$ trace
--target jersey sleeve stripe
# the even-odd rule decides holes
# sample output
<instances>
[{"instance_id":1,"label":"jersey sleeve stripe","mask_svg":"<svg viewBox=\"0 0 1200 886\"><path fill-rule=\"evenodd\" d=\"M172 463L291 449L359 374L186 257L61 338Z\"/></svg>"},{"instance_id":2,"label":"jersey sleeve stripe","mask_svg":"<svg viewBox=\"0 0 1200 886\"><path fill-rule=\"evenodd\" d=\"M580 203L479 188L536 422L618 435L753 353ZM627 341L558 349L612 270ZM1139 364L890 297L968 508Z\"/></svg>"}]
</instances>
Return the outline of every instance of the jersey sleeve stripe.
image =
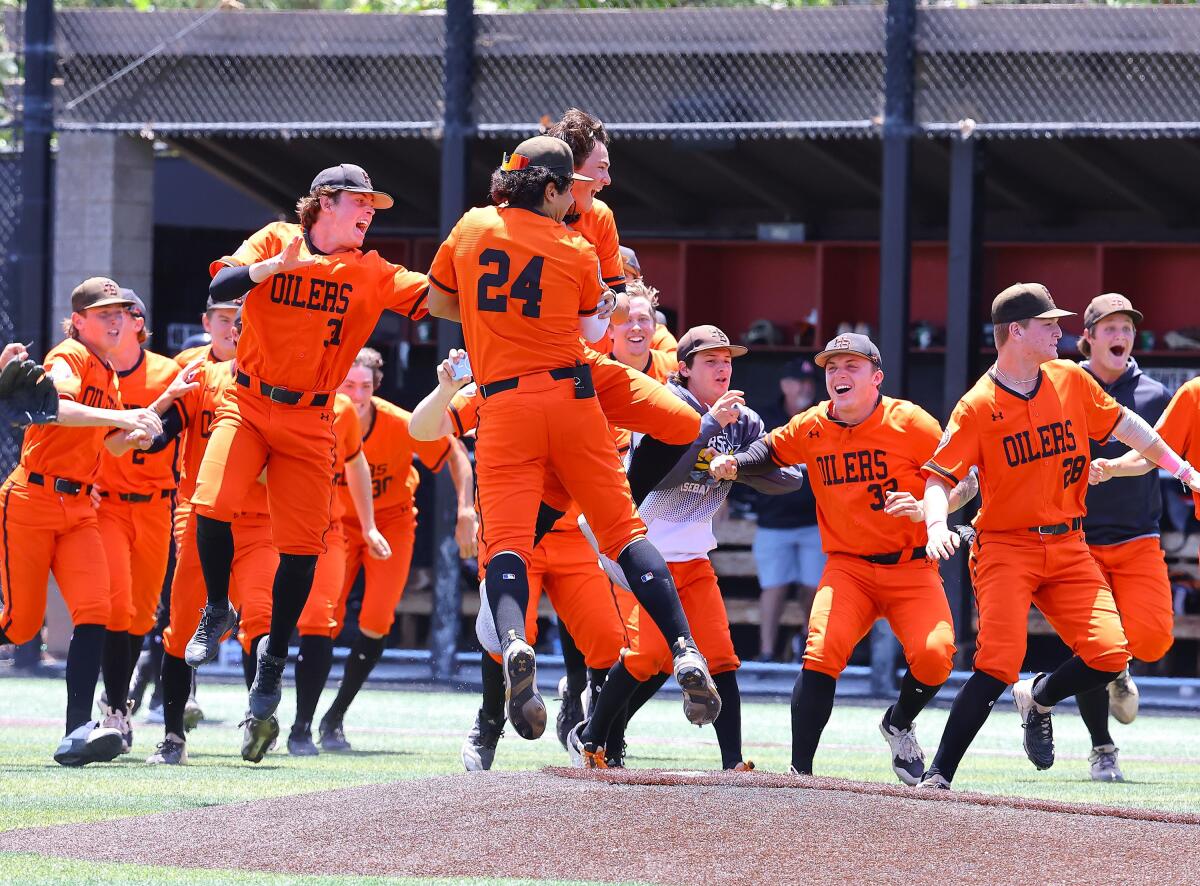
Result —
<instances>
[{"instance_id":1,"label":"jersey sleeve stripe","mask_svg":"<svg viewBox=\"0 0 1200 886\"><path fill-rule=\"evenodd\" d=\"M605 283L610 283L625 282L625 277L623 273L622 275L613 277L608 277L602 278Z\"/></svg>"},{"instance_id":2,"label":"jersey sleeve stripe","mask_svg":"<svg viewBox=\"0 0 1200 886\"><path fill-rule=\"evenodd\" d=\"M445 448L441 455L437 459L435 464L428 466L429 470L436 473L442 468L446 461L451 449L451 445L447 443Z\"/></svg>"},{"instance_id":3,"label":"jersey sleeve stripe","mask_svg":"<svg viewBox=\"0 0 1200 886\"><path fill-rule=\"evenodd\" d=\"M411 319L421 308L427 299L429 291L428 287L426 287L414 302L407 315Z\"/></svg>"},{"instance_id":4,"label":"jersey sleeve stripe","mask_svg":"<svg viewBox=\"0 0 1200 886\"><path fill-rule=\"evenodd\" d=\"M351 462L359 456L363 451L361 446L352 453L353 454L348 454L344 460L347 463Z\"/></svg>"},{"instance_id":5,"label":"jersey sleeve stripe","mask_svg":"<svg viewBox=\"0 0 1200 886\"><path fill-rule=\"evenodd\" d=\"M1119 413L1117 419L1104 437L1100 438L1101 441L1106 441L1112 438L1116 428L1120 424L1124 417L1125 413L1125 408L1123 407Z\"/></svg>"},{"instance_id":6,"label":"jersey sleeve stripe","mask_svg":"<svg viewBox=\"0 0 1200 886\"><path fill-rule=\"evenodd\" d=\"M465 437L467 433L463 425L460 414L456 407L451 404L448 407L449 412L454 423L457 429L457 433L459 437Z\"/></svg>"},{"instance_id":7,"label":"jersey sleeve stripe","mask_svg":"<svg viewBox=\"0 0 1200 886\"><path fill-rule=\"evenodd\" d=\"M440 289L449 294L454 295L458 295L458 290L446 285L439 280L431 273L427 275L429 280Z\"/></svg>"},{"instance_id":8,"label":"jersey sleeve stripe","mask_svg":"<svg viewBox=\"0 0 1200 886\"><path fill-rule=\"evenodd\" d=\"M961 481L954 475L950 472L939 466L931 460L923 464L923 469L938 475L943 479L947 480L952 486L957 486Z\"/></svg>"}]
</instances>

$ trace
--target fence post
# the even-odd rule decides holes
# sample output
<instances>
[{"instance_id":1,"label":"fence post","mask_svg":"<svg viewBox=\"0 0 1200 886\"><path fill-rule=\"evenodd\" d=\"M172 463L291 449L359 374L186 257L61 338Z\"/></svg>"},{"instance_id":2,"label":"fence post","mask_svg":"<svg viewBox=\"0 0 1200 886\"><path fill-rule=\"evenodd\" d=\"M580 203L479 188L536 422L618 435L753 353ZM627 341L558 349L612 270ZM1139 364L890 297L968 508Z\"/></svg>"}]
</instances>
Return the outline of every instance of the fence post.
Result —
<instances>
[{"instance_id":1,"label":"fence post","mask_svg":"<svg viewBox=\"0 0 1200 886\"><path fill-rule=\"evenodd\" d=\"M471 139L473 135L471 108L474 67L474 19L473 0L447 0L445 18L444 93L440 196L440 229L443 237L449 232L467 206L467 180ZM448 470L436 475L434 528L435 548L434 604L431 617L430 642L433 679L447 683L454 675L454 661L461 619L461 565L454 540L457 517L457 497ZM438 322L437 339L438 359L462 343L461 326L445 320Z\"/></svg>"},{"instance_id":2,"label":"fence post","mask_svg":"<svg viewBox=\"0 0 1200 886\"><path fill-rule=\"evenodd\" d=\"M50 145L53 126L53 114L51 80L55 66L53 0L28 0L24 17L24 42L25 74L22 94L23 110L20 124L22 132L21 183L22 205L18 230L15 267L18 284L11 307L15 341L34 341L33 354L42 355L53 345L48 338L47 307L49 299L51 224L50 210L51 190L51 162Z\"/></svg>"}]
</instances>

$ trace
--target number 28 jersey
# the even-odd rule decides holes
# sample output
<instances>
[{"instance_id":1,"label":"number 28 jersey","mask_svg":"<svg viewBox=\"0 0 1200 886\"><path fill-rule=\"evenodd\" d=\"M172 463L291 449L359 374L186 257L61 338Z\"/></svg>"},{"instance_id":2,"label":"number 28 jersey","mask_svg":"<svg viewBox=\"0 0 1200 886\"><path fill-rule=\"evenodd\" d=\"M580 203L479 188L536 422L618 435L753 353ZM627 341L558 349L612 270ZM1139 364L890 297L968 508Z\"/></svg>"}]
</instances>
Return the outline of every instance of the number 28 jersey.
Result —
<instances>
[{"instance_id":1,"label":"number 28 jersey","mask_svg":"<svg viewBox=\"0 0 1200 886\"><path fill-rule=\"evenodd\" d=\"M1027 397L998 384L989 372L956 405L936 453L924 468L953 486L963 479L973 465L978 465L982 506L973 524L980 530L1009 531L1067 522L1084 514L1090 449L1088 438L1105 442L1125 413L1122 406L1106 393L1088 372L1072 361L1056 360L1043 364L1036 387Z\"/></svg>"},{"instance_id":2,"label":"number 28 jersey","mask_svg":"<svg viewBox=\"0 0 1200 886\"><path fill-rule=\"evenodd\" d=\"M816 502L819 528L824 552L863 555L885 554L921 546L928 540L924 524L884 514L887 492L909 492L918 500L923 497L925 481L920 469L937 447L941 431L938 422L920 407L908 401L884 397L864 422L850 427L831 417L829 400L813 406L766 436L773 459L781 466L805 464Z\"/></svg>"},{"instance_id":3,"label":"number 28 jersey","mask_svg":"<svg viewBox=\"0 0 1200 886\"><path fill-rule=\"evenodd\" d=\"M475 380L481 384L573 365L583 360L583 347L579 335L579 316L593 314L604 289L595 250L585 239L549 217L524 209L494 206L467 211L438 250L429 274L430 283L458 299L465 340Z\"/></svg>"}]
</instances>

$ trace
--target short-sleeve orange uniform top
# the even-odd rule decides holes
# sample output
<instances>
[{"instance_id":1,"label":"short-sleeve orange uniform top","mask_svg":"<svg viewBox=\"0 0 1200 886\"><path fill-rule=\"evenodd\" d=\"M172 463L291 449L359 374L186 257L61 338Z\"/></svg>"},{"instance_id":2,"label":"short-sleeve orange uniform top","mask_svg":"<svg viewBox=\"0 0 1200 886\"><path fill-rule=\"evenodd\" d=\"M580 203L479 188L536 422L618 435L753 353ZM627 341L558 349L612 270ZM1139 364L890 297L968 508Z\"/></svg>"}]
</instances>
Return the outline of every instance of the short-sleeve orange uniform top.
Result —
<instances>
[{"instance_id":1,"label":"short-sleeve orange uniform top","mask_svg":"<svg viewBox=\"0 0 1200 886\"><path fill-rule=\"evenodd\" d=\"M105 449L101 455L101 467L97 482L105 492L115 493L153 494L176 487L179 445L177 441L165 449L155 453L146 453L136 449L120 457L115 457ZM181 369L173 359L148 351L142 351L138 363L129 370L118 373L122 404L125 409L149 408L170 385Z\"/></svg>"},{"instance_id":2,"label":"short-sleeve orange uniform top","mask_svg":"<svg viewBox=\"0 0 1200 886\"><path fill-rule=\"evenodd\" d=\"M766 440L774 461L781 466L805 464L816 502L819 529L824 552L865 556L890 553L925 545L927 538L925 525L884 514L887 492L908 492L921 499L925 483L921 468L937 447L942 431L937 421L920 407L906 400L882 397L873 412L861 423L850 427L831 416L831 402L824 401L793 417L788 424L769 433Z\"/></svg>"},{"instance_id":3,"label":"short-sleeve orange uniform top","mask_svg":"<svg viewBox=\"0 0 1200 886\"><path fill-rule=\"evenodd\" d=\"M1123 416L1123 408L1099 386L1092 376L1072 360L1055 360L1042 365L1036 388L1028 395L1019 394L998 383L989 371L957 403L936 453L925 465L926 474L940 477L953 487L964 478L972 466L978 466L982 507L973 524L980 530L1011 531L1067 522L1084 515L1090 448L1088 438L1106 441Z\"/></svg>"},{"instance_id":4,"label":"short-sleeve orange uniform top","mask_svg":"<svg viewBox=\"0 0 1200 886\"><path fill-rule=\"evenodd\" d=\"M414 454L433 472L439 471L446 462L451 446L449 437L427 442L414 440L408 430L411 413L379 397L372 397L374 417L362 434L362 448L371 470L374 507L377 520L389 510L410 508L420 481L419 475L413 462ZM355 516L347 488L343 488L344 507L349 518ZM473 412L470 421L476 421Z\"/></svg>"},{"instance_id":5,"label":"short-sleeve orange uniform top","mask_svg":"<svg viewBox=\"0 0 1200 886\"><path fill-rule=\"evenodd\" d=\"M194 380L199 386L175 401L183 420L183 450L178 498L182 502L190 502L195 489L199 470L217 412L235 378L236 360L218 363L210 361L199 366ZM269 514L265 483L254 482L248 490L240 513Z\"/></svg>"},{"instance_id":6,"label":"short-sleeve orange uniform top","mask_svg":"<svg viewBox=\"0 0 1200 886\"><path fill-rule=\"evenodd\" d=\"M211 344L205 344L186 349L175 356L174 361L179 367L186 367L189 363L198 358L204 358L206 362L217 362L214 357Z\"/></svg>"},{"instance_id":7,"label":"short-sleeve orange uniform top","mask_svg":"<svg viewBox=\"0 0 1200 886\"><path fill-rule=\"evenodd\" d=\"M1177 390L1158 422L1157 429L1165 443L1181 457L1196 465L1196 461L1200 457L1200 412L1200 377L1190 380ZM1200 494L1193 492L1196 514L1200 518Z\"/></svg>"},{"instance_id":8,"label":"short-sleeve orange uniform top","mask_svg":"<svg viewBox=\"0 0 1200 886\"><path fill-rule=\"evenodd\" d=\"M678 344L677 340L669 330L665 326L657 325L651 339L650 348L654 350L667 352L673 357L676 355Z\"/></svg>"},{"instance_id":9,"label":"short-sleeve orange uniform top","mask_svg":"<svg viewBox=\"0 0 1200 886\"><path fill-rule=\"evenodd\" d=\"M598 198L594 198L590 209L568 227L581 235L594 246L600 266L602 280L609 288L626 282L623 261L620 252L619 236L613 212L608 205Z\"/></svg>"},{"instance_id":10,"label":"short-sleeve orange uniform top","mask_svg":"<svg viewBox=\"0 0 1200 886\"><path fill-rule=\"evenodd\" d=\"M315 257L316 264L273 275L247 292L243 309L243 330L237 346L238 368L273 385L295 391L328 392L340 386L361 347L366 343L383 310L393 310L415 320L426 314L427 277L384 260L376 251L355 250L328 255L314 252L308 242L301 253ZM210 264L210 274L215 275L223 266L247 266L278 255L301 230L300 225L275 222L254 233L234 253Z\"/></svg>"},{"instance_id":11,"label":"short-sleeve orange uniform top","mask_svg":"<svg viewBox=\"0 0 1200 886\"><path fill-rule=\"evenodd\" d=\"M494 206L467 211L438 250L428 277L431 283L458 299L466 345L476 382L483 384L578 364L584 356L579 334L580 316L593 314L605 287L602 281L594 247L585 239L549 217L530 210Z\"/></svg>"},{"instance_id":12,"label":"short-sleeve orange uniform top","mask_svg":"<svg viewBox=\"0 0 1200 886\"><path fill-rule=\"evenodd\" d=\"M350 398L342 394L336 394L334 400L333 429L336 441L334 467L334 485L344 494L335 494L332 504L331 520L335 522L347 514L356 515L345 475L345 465L363 452L363 440L361 424L353 403Z\"/></svg>"},{"instance_id":13,"label":"short-sleeve orange uniform top","mask_svg":"<svg viewBox=\"0 0 1200 886\"><path fill-rule=\"evenodd\" d=\"M21 452L20 463L27 471L89 484L98 476L104 440L113 430L106 427L63 427L52 423L27 427ZM69 338L48 352L43 364L58 391L60 399L69 399L88 406L104 409L122 409L117 373L78 340Z\"/></svg>"}]
</instances>

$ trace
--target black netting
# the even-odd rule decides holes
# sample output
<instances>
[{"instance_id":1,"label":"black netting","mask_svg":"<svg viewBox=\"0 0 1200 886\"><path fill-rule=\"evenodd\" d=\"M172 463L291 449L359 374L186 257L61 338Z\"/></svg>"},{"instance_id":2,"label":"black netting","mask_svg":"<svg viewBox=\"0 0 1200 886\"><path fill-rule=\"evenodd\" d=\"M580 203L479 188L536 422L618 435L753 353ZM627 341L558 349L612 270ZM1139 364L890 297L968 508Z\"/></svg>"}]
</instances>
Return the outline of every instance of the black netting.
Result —
<instances>
[{"instance_id":1,"label":"black netting","mask_svg":"<svg viewBox=\"0 0 1200 886\"><path fill-rule=\"evenodd\" d=\"M917 20L917 122L930 131L956 128L960 120L973 120L980 134L1143 135L1194 135L1200 132L1200 7L1185 5L1089 3L1066 4L976 5L966 8L923 8Z\"/></svg>"},{"instance_id":2,"label":"black netting","mask_svg":"<svg viewBox=\"0 0 1200 886\"><path fill-rule=\"evenodd\" d=\"M4 89L0 94L0 221L0 347L12 340L14 332L13 312L14 300L18 297L15 270L16 237L21 211L20 160L21 155L20 96L22 65L21 11L19 7L0 18L0 68L3 72ZM18 460L20 437L5 426L0 426L0 475L6 476Z\"/></svg>"}]
</instances>

